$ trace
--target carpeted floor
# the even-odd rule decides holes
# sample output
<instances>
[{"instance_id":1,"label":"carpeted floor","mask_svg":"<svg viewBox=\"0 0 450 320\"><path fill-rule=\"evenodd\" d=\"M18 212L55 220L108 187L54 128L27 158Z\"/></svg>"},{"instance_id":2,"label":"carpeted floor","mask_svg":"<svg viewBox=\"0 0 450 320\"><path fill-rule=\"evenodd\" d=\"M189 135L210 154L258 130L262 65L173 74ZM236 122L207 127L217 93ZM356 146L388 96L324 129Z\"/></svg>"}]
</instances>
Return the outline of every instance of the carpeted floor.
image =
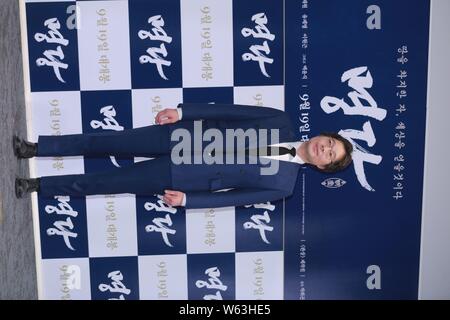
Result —
<instances>
[{"instance_id":1,"label":"carpeted floor","mask_svg":"<svg viewBox=\"0 0 450 320\"><path fill-rule=\"evenodd\" d=\"M20 32L19 5L18 0L0 0L0 55L1 59L0 66L0 160L0 201L1 205L0 214L0 299L37 299L37 289L31 204L31 199L18 200L14 196L14 180L16 175L23 176L28 176L28 161L23 160L19 161L13 155L11 144L11 137L14 132L26 137L26 122L24 97Z\"/></svg>"}]
</instances>

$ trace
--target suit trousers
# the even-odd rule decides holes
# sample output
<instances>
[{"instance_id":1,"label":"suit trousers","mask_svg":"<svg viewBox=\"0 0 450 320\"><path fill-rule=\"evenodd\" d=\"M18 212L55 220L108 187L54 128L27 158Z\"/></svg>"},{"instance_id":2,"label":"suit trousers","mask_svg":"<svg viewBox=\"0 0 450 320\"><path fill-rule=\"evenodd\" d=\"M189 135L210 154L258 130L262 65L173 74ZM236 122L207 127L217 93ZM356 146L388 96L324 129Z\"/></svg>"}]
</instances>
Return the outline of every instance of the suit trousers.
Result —
<instances>
[{"instance_id":1,"label":"suit trousers","mask_svg":"<svg viewBox=\"0 0 450 320\"><path fill-rule=\"evenodd\" d=\"M155 159L143 161L124 167L111 170L92 173L69 175L40 177L40 194L44 196L62 195L77 196L82 196L98 194L108 194L131 193L138 195L152 195L156 193L160 194L164 193L164 189L172 189L170 149L170 137L168 125L155 125L145 127L120 131L106 131L84 134L77 134L57 136L39 136L37 156L41 157L58 156L69 156L106 157L110 156L131 157L150 157Z\"/></svg>"}]
</instances>

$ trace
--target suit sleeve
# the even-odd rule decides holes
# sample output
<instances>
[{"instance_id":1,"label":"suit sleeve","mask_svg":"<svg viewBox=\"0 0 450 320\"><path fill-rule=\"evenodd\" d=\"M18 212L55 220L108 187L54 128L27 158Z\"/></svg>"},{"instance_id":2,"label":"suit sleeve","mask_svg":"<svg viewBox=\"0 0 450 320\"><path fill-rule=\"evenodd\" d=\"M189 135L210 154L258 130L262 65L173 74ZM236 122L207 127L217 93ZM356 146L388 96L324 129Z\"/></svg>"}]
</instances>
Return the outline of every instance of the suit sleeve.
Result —
<instances>
[{"instance_id":1,"label":"suit sleeve","mask_svg":"<svg viewBox=\"0 0 450 320\"><path fill-rule=\"evenodd\" d=\"M284 111L272 108L266 107L251 106L243 105L221 104L188 103L181 103L176 107L182 109L183 120L198 120L202 119L207 120L240 120L264 118L285 115Z\"/></svg>"},{"instance_id":2,"label":"suit sleeve","mask_svg":"<svg viewBox=\"0 0 450 320\"><path fill-rule=\"evenodd\" d=\"M213 208L220 207L249 205L271 201L279 200L290 195L289 192L281 190L255 189L246 188L248 189L234 189L229 191L215 192L202 191L194 192L186 192L186 209Z\"/></svg>"}]
</instances>

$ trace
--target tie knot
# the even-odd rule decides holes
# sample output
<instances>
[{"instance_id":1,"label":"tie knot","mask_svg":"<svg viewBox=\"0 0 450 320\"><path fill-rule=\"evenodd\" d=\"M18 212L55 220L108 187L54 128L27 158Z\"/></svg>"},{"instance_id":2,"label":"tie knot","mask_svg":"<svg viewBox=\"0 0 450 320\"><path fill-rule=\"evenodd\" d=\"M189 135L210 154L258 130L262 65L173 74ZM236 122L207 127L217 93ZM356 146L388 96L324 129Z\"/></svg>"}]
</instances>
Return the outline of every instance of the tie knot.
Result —
<instances>
[{"instance_id":1,"label":"tie knot","mask_svg":"<svg viewBox=\"0 0 450 320\"><path fill-rule=\"evenodd\" d=\"M293 146L292 148L280 147L280 155L287 154L289 154L293 157L297 156L296 155L296 150Z\"/></svg>"}]
</instances>

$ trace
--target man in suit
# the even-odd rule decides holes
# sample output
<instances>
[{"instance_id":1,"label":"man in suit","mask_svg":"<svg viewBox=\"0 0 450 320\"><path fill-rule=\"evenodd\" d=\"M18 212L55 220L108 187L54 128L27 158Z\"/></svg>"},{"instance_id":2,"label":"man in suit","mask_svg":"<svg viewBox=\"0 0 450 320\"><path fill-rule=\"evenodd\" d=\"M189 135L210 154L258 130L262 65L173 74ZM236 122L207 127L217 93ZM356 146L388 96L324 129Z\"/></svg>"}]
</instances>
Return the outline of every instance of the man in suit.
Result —
<instances>
[{"instance_id":1,"label":"man in suit","mask_svg":"<svg viewBox=\"0 0 450 320\"><path fill-rule=\"evenodd\" d=\"M37 144L14 137L14 152L19 158L86 155L91 157L118 156L132 156L149 157L154 159L136 163L130 166L113 170L79 175L49 176L33 179L16 179L16 196L20 198L29 192L38 191L44 196L60 195L79 196L98 194L132 193L142 195L164 194L163 199L169 205L190 208L205 208L246 205L277 200L291 195L295 187L298 171L302 164L309 164L324 172L332 172L344 169L351 161L352 144L337 134L323 134L303 143L295 140L293 127L288 115L284 112L273 108L252 106L196 103L192 104L179 104L176 109L164 109L157 114L155 121L157 125L121 131L105 131L97 133L56 136L39 136ZM195 139L199 128L211 132L225 136L232 130L240 138L250 128L256 133L245 140L240 150L229 152L227 141L214 141L217 148L211 148L209 141ZM216 159L235 159L241 150L247 162L222 163ZM276 174L263 174L264 169L276 162ZM180 148L180 138L194 135L194 141L182 141L187 148ZM266 144L261 146L262 133L264 129L267 134ZM252 149L252 141L258 140L260 149ZM278 141L271 144L275 135ZM200 162L194 155L201 155ZM205 140L213 140L212 134Z\"/></svg>"}]
</instances>

